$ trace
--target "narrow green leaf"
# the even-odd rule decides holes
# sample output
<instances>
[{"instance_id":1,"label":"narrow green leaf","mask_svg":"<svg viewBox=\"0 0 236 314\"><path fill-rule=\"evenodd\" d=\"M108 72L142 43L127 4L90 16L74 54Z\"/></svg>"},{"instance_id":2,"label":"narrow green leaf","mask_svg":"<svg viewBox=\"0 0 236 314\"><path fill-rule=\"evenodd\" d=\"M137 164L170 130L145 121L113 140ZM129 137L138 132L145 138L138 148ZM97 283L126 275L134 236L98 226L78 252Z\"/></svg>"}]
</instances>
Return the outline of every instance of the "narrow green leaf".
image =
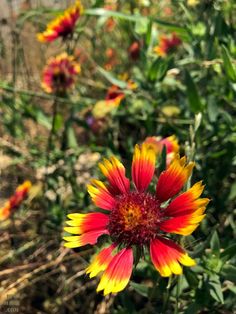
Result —
<instances>
[{"instance_id":1,"label":"narrow green leaf","mask_svg":"<svg viewBox=\"0 0 236 314\"><path fill-rule=\"evenodd\" d=\"M210 294L215 300L223 304L224 303L224 299L222 291L222 288L220 282L210 282L209 284Z\"/></svg>"},{"instance_id":2,"label":"narrow green leaf","mask_svg":"<svg viewBox=\"0 0 236 314\"><path fill-rule=\"evenodd\" d=\"M200 304L196 302L192 303L187 307L187 308L184 313L185 314L194 314L198 313L201 308L201 304Z\"/></svg>"},{"instance_id":3,"label":"narrow green leaf","mask_svg":"<svg viewBox=\"0 0 236 314\"><path fill-rule=\"evenodd\" d=\"M68 147L73 148L77 148L78 146L74 130L72 126L69 126L67 129L67 141Z\"/></svg>"},{"instance_id":4,"label":"narrow green leaf","mask_svg":"<svg viewBox=\"0 0 236 314\"><path fill-rule=\"evenodd\" d=\"M114 77L111 73L107 71L100 67L98 67L98 71L112 84L117 86L121 88L125 88L127 87L127 83Z\"/></svg>"},{"instance_id":5,"label":"narrow green leaf","mask_svg":"<svg viewBox=\"0 0 236 314\"><path fill-rule=\"evenodd\" d=\"M213 123L216 121L219 114L219 112L217 104L215 97L211 96L210 95L207 105L207 110L210 122L214 122Z\"/></svg>"},{"instance_id":6,"label":"narrow green leaf","mask_svg":"<svg viewBox=\"0 0 236 314\"><path fill-rule=\"evenodd\" d=\"M52 128L51 127L51 122L48 116L47 116L42 112L44 111L38 110L36 114L36 121L40 124L48 129Z\"/></svg>"},{"instance_id":7,"label":"narrow green leaf","mask_svg":"<svg viewBox=\"0 0 236 314\"><path fill-rule=\"evenodd\" d=\"M166 169L166 159L167 155L166 146L164 145L161 153L160 160L159 173L160 173Z\"/></svg>"},{"instance_id":8,"label":"narrow green leaf","mask_svg":"<svg viewBox=\"0 0 236 314\"><path fill-rule=\"evenodd\" d=\"M63 118L61 114L57 113L56 117L55 118L55 131L57 131L62 128L63 124Z\"/></svg>"},{"instance_id":9,"label":"narrow green leaf","mask_svg":"<svg viewBox=\"0 0 236 314\"><path fill-rule=\"evenodd\" d=\"M152 64L149 70L148 75L148 79L152 82L157 81L155 80L160 80L160 81L164 78L169 67L169 63L170 61L165 59L159 58L157 58Z\"/></svg>"},{"instance_id":10,"label":"narrow green leaf","mask_svg":"<svg viewBox=\"0 0 236 314\"><path fill-rule=\"evenodd\" d=\"M236 82L236 68L231 61L231 59L228 51L226 47L224 46L222 46L222 57L223 61L224 69L226 73L226 74L231 81Z\"/></svg>"},{"instance_id":11,"label":"narrow green leaf","mask_svg":"<svg viewBox=\"0 0 236 314\"><path fill-rule=\"evenodd\" d=\"M147 33L149 21L146 17L146 19L142 18L141 19L135 22L135 27L134 29L137 34L142 35Z\"/></svg>"},{"instance_id":12,"label":"narrow green leaf","mask_svg":"<svg viewBox=\"0 0 236 314\"><path fill-rule=\"evenodd\" d=\"M151 42L152 36L152 21L149 21L149 22L146 35L145 39L147 47L148 46L149 46Z\"/></svg>"},{"instance_id":13,"label":"narrow green leaf","mask_svg":"<svg viewBox=\"0 0 236 314\"><path fill-rule=\"evenodd\" d=\"M203 107L203 106L200 99L197 88L189 72L186 69L185 74L185 79L186 91L190 108L194 113L201 111L202 111Z\"/></svg>"},{"instance_id":14,"label":"narrow green leaf","mask_svg":"<svg viewBox=\"0 0 236 314\"><path fill-rule=\"evenodd\" d=\"M234 244L225 249L221 254L221 256L220 256L222 261L225 262L229 260L235 256L236 256L236 243L234 243Z\"/></svg>"},{"instance_id":15,"label":"narrow green leaf","mask_svg":"<svg viewBox=\"0 0 236 314\"><path fill-rule=\"evenodd\" d=\"M199 281L197 277L196 273L195 273L189 269L187 267L184 271L184 274L187 281L191 289L192 288L197 288L198 286Z\"/></svg>"},{"instance_id":16,"label":"narrow green leaf","mask_svg":"<svg viewBox=\"0 0 236 314\"><path fill-rule=\"evenodd\" d=\"M217 256L218 258L220 255L220 243L219 238L217 232L218 231L214 231L214 232L211 239L210 244L211 249L213 254Z\"/></svg>"},{"instance_id":17,"label":"narrow green leaf","mask_svg":"<svg viewBox=\"0 0 236 314\"><path fill-rule=\"evenodd\" d=\"M236 267L232 265L227 264L225 265L224 265L221 271L222 276L227 280L229 280L235 283L236 283Z\"/></svg>"},{"instance_id":18,"label":"narrow green leaf","mask_svg":"<svg viewBox=\"0 0 236 314\"><path fill-rule=\"evenodd\" d=\"M143 284L139 284L132 282L130 282L130 284L136 292L145 297L148 297L148 290L149 290L147 286Z\"/></svg>"},{"instance_id":19,"label":"narrow green leaf","mask_svg":"<svg viewBox=\"0 0 236 314\"><path fill-rule=\"evenodd\" d=\"M115 11L103 9L104 8L96 8L94 9L87 9L84 14L86 15L99 16L111 17L116 18L123 19L129 21L134 21L132 22L140 21L141 18L145 19L145 17L143 17L140 15L131 15Z\"/></svg>"},{"instance_id":20,"label":"narrow green leaf","mask_svg":"<svg viewBox=\"0 0 236 314\"><path fill-rule=\"evenodd\" d=\"M134 22L139 21L142 19L146 20L148 18L147 17L139 15L139 14L132 15L119 12L110 10L108 10L101 8L95 8L93 9L88 9L85 11L85 15L97 16L110 17L121 19L128 21ZM179 24L174 24L169 22L152 17L148 17L149 20L154 22L164 27L170 31L175 32L185 39L189 39L190 37L189 31L184 27L177 25Z\"/></svg>"}]
</instances>

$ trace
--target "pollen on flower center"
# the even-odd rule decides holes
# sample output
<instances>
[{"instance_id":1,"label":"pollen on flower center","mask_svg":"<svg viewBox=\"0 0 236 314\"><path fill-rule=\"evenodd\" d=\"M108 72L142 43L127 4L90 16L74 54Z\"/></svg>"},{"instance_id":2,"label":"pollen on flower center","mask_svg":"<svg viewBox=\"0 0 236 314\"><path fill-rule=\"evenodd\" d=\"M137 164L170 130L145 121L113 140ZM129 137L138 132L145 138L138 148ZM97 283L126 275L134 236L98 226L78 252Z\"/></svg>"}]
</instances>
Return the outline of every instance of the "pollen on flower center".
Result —
<instances>
[{"instance_id":1,"label":"pollen on flower center","mask_svg":"<svg viewBox=\"0 0 236 314\"><path fill-rule=\"evenodd\" d=\"M120 196L117 199L117 204L115 208L111 211L109 218L108 229L111 236L115 241L124 243L130 245L138 244L141 245L147 244L151 240L154 238L157 233L158 227L160 220L160 204L156 198L156 197L148 193L133 192Z\"/></svg>"}]
</instances>

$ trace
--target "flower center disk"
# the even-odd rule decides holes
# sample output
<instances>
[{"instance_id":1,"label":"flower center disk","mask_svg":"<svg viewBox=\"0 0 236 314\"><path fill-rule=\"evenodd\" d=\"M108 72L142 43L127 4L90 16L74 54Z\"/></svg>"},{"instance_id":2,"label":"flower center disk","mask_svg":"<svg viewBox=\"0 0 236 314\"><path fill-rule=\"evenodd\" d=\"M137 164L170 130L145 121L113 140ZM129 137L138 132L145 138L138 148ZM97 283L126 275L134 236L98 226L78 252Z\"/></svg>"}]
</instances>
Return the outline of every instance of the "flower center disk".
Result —
<instances>
[{"instance_id":1,"label":"flower center disk","mask_svg":"<svg viewBox=\"0 0 236 314\"><path fill-rule=\"evenodd\" d=\"M156 197L148 193L131 192L131 193L117 197L117 203L115 208L111 212L109 218L108 229L112 238L114 239L114 241L119 243L121 242L126 245L144 245L149 243L156 235L158 230L158 226L160 221L160 204L156 198Z\"/></svg>"}]
</instances>

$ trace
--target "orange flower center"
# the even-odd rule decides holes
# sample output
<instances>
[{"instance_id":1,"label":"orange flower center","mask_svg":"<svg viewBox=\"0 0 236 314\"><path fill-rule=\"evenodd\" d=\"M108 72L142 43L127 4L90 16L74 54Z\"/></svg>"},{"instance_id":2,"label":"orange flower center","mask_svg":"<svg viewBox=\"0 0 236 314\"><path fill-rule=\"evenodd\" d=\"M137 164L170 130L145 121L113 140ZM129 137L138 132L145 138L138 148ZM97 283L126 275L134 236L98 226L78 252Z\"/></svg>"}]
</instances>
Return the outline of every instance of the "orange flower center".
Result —
<instances>
[{"instance_id":1,"label":"orange flower center","mask_svg":"<svg viewBox=\"0 0 236 314\"><path fill-rule=\"evenodd\" d=\"M156 236L158 230L158 226L160 221L160 204L156 198L156 197L148 193L131 192L130 194L119 196L117 199L117 203L116 207L112 210L110 214L109 219L108 229L112 238L117 242L121 242L127 245L132 245L137 244L142 245L146 244Z\"/></svg>"}]
</instances>

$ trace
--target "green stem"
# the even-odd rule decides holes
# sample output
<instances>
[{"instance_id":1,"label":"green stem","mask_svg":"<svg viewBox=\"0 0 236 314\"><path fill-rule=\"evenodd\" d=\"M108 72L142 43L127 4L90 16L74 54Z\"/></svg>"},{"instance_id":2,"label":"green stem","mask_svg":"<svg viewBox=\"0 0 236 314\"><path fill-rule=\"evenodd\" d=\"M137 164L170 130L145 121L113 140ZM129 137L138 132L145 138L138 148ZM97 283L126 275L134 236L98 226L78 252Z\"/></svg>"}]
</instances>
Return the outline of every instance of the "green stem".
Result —
<instances>
[{"instance_id":1,"label":"green stem","mask_svg":"<svg viewBox=\"0 0 236 314\"><path fill-rule=\"evenodd\" d=\"M164 296L163 307L163 313L167 313L166 312L168 306L170 295L170 289L172 282L172 277L169 277L168 285L166 289L166 292Z\"/></svg>"},{"instance_id":2,"label":"green stem","mask_svg":"<svg viewBox=\"0 0 236 314\"><path fill-rule=\"evenodd\" d=\"M0 83L0 88L9 92L15 93L18 94L27 95L29 96L43 98L41 99L55 100L59 103L66 103L73 104L74 106L74 102L71 101L66 98L55 96L50 95L42 93L34 92L26 90L20 89L15 88L2 83L1 81ZM96 99L91 98L87 97L80 96L80 97L81 100L85 100L93 102L96 102Z\"/></svg>"},{"instance_id":3,"label":"green stem","mask_svg":"<svg viewBox=\"0 0 236 314\"><path fill-rule=\"evenodd\" d=\"M53 104L53 113L51 129L49 134L47 147L46 152L46 169L45 182L45 186L46 186L48 175L48 168L50 161L50 154L52 150L53 138L55 134L56 117L57 113L57 104L58 104L56 99L55 97Z\"/></svg>"},{"instance_id":4,"label":"green stem","mask_svg":"<svg viewBox=\"0 0 236 314\"><path fill-rule=\"evenodd\" d=\"M174 314L178 314L179 312L179 303L180 289L182 278L182 276L179 276L177 280L177 291L176 298L175 309Z\"/></svg>"}]
</instances>

